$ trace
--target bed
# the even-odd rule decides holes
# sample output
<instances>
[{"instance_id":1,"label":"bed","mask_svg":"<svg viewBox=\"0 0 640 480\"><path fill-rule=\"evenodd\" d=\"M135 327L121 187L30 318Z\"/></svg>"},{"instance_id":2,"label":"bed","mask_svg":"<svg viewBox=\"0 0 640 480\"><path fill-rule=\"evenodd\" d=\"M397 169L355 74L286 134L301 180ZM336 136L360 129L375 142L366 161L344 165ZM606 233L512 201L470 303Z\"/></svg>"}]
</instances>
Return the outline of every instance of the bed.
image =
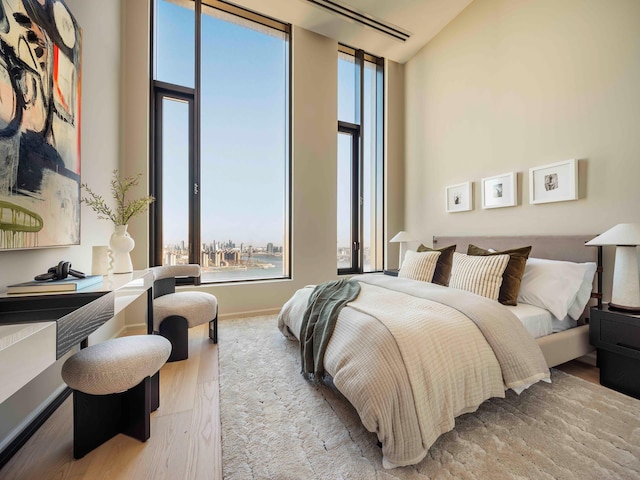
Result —
<instances>
[{"instance_id":1,"label":"bed","mask_svg":"<svg viewBox=\"0 0 640 480\"><path fill-rule=\"evenodd\" d=\"M397 278L380 274L353 276L360 289L359 295L340 311L324 352L323 369L335 386L356 409L365 428L376 433L382 446L383 464L386 469L418 463L441 434L454 428L456 416L476 410L482 402L491 397L504 397L508 388L520 393L537 381L550 381L549 367L590 352L587 328L580 326L535 339L512 311L495 301L468 292L407 278ZM531 256L576 262L593 261L598 252L583 245L592 236L580 237L434 237L434 247L455 244L458 251L465 251L468 243L490 246L497 250L528 244L533 246ZM286 337L304 341L303 317L314 287L310 286L297 291L283 307L278 317L278 326Z\"/></svg>"},{"instance_id":2,"label":"bed","mask_svg":"<svg viewBox=\"0 0 640 480\"><path fill-rule=\"evenodd\" d=\"M587 306L595 304L601 306L602 296L601 290L602 280L602 247L586 247L585 243L594 238L596 234L588 235L555 236L433 236L433 242L434 248L447 245L457 245L457 251L465 252L469 244L492 246L495 250L502 250L523 245L532 245L530 257L577 262L595 262L597 266L597 273L595 277L592 295L593 300ZM551 335L542 336L536 339L544 355L549 367L553 367L588 354L594 350L589 341L589 328L584 319L587 312L579 322L577 326Z\"/></svg>"}]
</instances>

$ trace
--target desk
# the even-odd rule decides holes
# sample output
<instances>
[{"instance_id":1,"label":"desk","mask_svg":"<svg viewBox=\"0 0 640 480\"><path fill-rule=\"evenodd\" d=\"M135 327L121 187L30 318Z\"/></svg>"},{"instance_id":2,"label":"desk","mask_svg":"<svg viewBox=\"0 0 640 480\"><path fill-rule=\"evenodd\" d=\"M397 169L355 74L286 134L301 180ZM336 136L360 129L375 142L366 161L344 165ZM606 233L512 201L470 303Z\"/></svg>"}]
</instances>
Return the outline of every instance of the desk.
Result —
<instances>
[{"instance_id":1,"label":"desk","mask_svg":"<svg viewBox=\"0 0 640 480\"><path fill-rule=\"evenodd\" d=\"M126 274L114 274L104 277L103 283L86 288L76 292L58 292L30 294L0 294L0 376L3 380L0 384L0 403L16 392L75 346L85 341L88 336L146 292L149 321L152 326L152 298L153 274L149 269Z\"/></svg>"}]
</instances>

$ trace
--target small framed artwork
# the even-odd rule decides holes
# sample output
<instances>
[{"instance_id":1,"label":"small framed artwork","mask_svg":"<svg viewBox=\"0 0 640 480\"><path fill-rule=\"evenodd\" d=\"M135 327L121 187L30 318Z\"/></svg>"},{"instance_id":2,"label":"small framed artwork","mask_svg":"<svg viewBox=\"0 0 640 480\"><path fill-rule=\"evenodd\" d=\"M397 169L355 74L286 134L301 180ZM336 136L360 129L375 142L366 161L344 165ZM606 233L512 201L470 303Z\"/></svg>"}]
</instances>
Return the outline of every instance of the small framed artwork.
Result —
<instances>
[{"instance_id":1,"label":"small framed artwork","mask_svg":"<svg viewBox=\"0 0 640 480\"><path fill-rule=\"evenodd\" d=\"M578 165L575 159L563 161L538 167L529 168L529 182L530 204L535 204L575 200L578 198Z\"/></svg>"},{"instance_id":2,"label":"small framed artwork","mask_svg":"<svg viewBox=\"0 0 640 480\"><path fill-rule=\"evenodd\" d=\"M466 182L460 184L449 186L445 188L446 192L446 212L451 213L466 211L469 211L473 209L472 202L472 182Z\"/></svg>"},{"instance_id":3,"label":"small framed artwork","mask_svg":"<svg viewBox=\"0 0 640 480\"><path fill-rule=\"evenodd\" d=\"M517 189L516 176L515 172L507 173L482 179L482 208L485 209L515 206L517 205Z\"/></svg>"}]
</instances>

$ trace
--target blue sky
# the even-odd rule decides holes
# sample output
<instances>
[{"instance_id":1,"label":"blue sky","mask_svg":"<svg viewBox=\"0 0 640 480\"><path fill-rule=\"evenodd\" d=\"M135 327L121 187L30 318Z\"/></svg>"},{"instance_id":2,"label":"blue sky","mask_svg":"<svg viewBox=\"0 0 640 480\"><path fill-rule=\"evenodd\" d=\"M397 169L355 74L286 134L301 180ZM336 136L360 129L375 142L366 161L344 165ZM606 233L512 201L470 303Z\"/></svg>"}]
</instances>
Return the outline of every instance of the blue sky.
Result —
<instances>
[{"instance_id":1,"label":"blue sky","mask_svg":"<svg viewBox=\"0 0 640 480\"><path fill-rule=\"evenodd\" d=\"M285 170L287 162L286 119L287 112L286 69L288 45L281 39L203 14L202 29L202 78L201 167L202 241L229 240L262 247L269 242L283 246L286 215L284 202ZM165 174L164 195L164 212L164 243L177 243L187 239L188 222L186 208L188 194L186 105L171 101L165 101L164 164ZM194 12L163 0L158 0L157 37L156 80L194 87ZM340 120L355 122L355 65L351 62L340 60L338 68L339 102L338 113ZM349 245L350 238L348 222L340 222L339 244ZM341 174L338 189L348 189L348 175ZM349 210L349 205L340 202L339 207Z\"/></svg>"},{"instance_id":2,"label":"blue sky","mask_svg":"<svg viewBox=\"0 0 640 480\"><path fill-rule=\"evenodd\" d=\"M268 242L283 245L285 213L285 170L287 162L286 119L287 112L286 69L287 44L281 39L206 15L202 17L202 64L201 169L202 241L227 240L264 247ZM189 185L185 168L188 149L185 124L186 105L165 101L164 159L165 181L164 207L165 243L176 243L187 238L185 212L175 206L184 205ZM160 0L157 29L159 54L157 58L156 79L192 87L194 83L193 30L194 12Z\"/></svg>"}]
</instances>

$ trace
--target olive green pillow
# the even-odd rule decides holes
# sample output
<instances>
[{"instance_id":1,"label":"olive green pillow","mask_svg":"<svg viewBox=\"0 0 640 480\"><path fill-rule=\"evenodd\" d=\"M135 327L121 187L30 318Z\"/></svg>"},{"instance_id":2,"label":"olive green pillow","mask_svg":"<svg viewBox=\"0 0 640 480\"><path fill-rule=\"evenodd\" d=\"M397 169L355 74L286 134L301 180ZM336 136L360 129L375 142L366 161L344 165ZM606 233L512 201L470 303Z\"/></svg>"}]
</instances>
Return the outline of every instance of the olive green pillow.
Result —
<instances>
[{"instance_id":1,"label":"olive green pillow","mask_svg":"<svg viewBox=\"0 0 640 480\"><path fill-rule=\"evenodd\" d=\"M488 250L469 244L467 252L468 255L481 256L507 254L511 257L503 274L503 280L499 294L498 301L505 305L517 305L517 299L527 259L531 250L531 246L505 250L497 252Z\"/></svg>"},{"instance_id":2,"label":"olive green pillow","mask_svg":"<svg viewBox=\"0 0 640 480\"><path fill-rule=\"evenodd\" d=\"M438 258L435 271L433 276L432 283L438 284L444 286L448 286L453 264L453 254L456 249L456 245L440 248L442 249L432 249L421 244L417 249L417 252L440 252L440 256Z\"/></svg>"}]
</instances>

